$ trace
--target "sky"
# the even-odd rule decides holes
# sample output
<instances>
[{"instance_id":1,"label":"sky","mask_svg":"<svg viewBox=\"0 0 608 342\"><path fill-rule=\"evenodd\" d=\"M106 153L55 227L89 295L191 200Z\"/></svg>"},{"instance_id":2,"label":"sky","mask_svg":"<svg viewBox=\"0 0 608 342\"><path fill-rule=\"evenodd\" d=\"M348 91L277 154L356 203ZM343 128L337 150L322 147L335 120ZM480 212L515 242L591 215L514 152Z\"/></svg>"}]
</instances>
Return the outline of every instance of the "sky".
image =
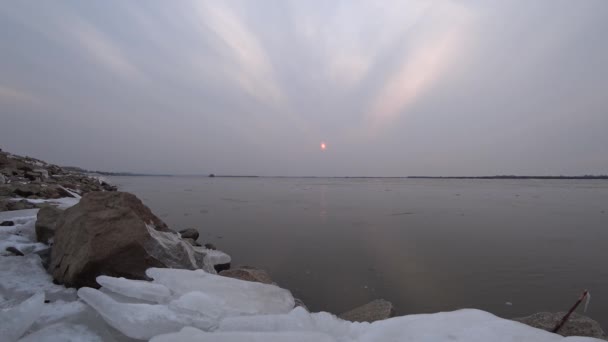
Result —
<instances>
[{"instance_id":1,"label":"sky","mask_svg":"<svg viewBox=\"0 0 608 342\"><path fill-rule=\"evenodd\" d=\"M13 153L32 156L61 165L72 165L94 170L153 173L291 176L531 175L608 174L608 0L349 1L159 1L4 1L0 12L0 148Z\"/></svg>"}]
</instances>

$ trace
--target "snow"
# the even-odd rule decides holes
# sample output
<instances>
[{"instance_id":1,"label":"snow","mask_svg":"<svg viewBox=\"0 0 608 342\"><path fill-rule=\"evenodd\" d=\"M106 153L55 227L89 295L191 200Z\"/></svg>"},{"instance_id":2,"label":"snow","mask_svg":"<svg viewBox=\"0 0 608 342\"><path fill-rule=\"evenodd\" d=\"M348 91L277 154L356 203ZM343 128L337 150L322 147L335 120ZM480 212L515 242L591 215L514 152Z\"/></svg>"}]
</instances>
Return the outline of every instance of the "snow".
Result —
<instances>
[{"instance_id":1,"label":"snow","mask_svg":"<svg viewBox=\"0 0 608 342\"><path fill-rule=\"evenodd\" d=\"M39 256L34 254L23 256L10 256L0 257L0 293L7 298L13 298L25 295L30 295L42 290L48 294L69 294L76 291L73 289L67 289L63 286L52 284L52 278L43 267Z\"/></svg>"},{"instance_id":2,"label":"snow","mask_svg":"<svg viewBox=\"0 0 608 342\"><path fill-rule=\"evenodd\" d=\"M152 342L172 342L176 341L185 342L203 342L207 341L222 342L237 342L241 341L246 342L332 342L337 341L327 335L311 332L294 332L272 333L243 333L239 332L227 333L207 333L194 328L186 327L179 332L175 333L158 336L150 340Z\"/></svg>"},{"instance_id":3,"label":"snow","mask_svg":"<svg viewBox=\"0 0 608 342\"><path fill-rule=\"evenodd\" d=\"M55 206L61 209L66 209L75 205L80 201L80 196L75 193L64 188L64 189L77 197L68 197L53 199L41 199L19 198L12 198L8 200L14 201L18 201L25 200L30 203L34 204L38 204L47 203Z\"/></svg>"},{"instance_id":4,"label":"snow","mask_svg":"<svg viewBox=\"0 0 608 342\"><path fill-rule=\"evenodd\" d=\"M57 341L66 342L103 342L102 338L83 325L64 323L58 323L46 327L19 340L19 342L59 342Z\"/></svg>"},{"instance_id":5,"label":"snow","mask_svg":"<svg viewBox=\"0 0 608 342\"><path fill-rule=\"evenodd\" d=\"M45 298L44 293L40 292L27 299L14 307L2 309L0 312L0 337L8 341L14 341L23 335L32 324L36 321L39 316L44 303Z\"/></svg>"},{"instance_id":6,"label":"snow","mask_svg":"<svg viewBox=\"0 0 608 342\"><path fill-rule=\"evenodd\" d=\"M601 341L596 339L580 337L570 337L566 338L516 322L499 318L491 314L479 310L467 309L444 313L413 315L398 317L372 323L358 323L346 322L326 313L317 313L309 314L296 308L296 314L276 315L227 319L230 323L221 325L219 329L211 333L192 328L185 328L177 332L154 337L151 342L184 341L224 341L228 342L297 341L374 342L381 341L418 342L442 342L455 341L484 342L488 341L499 342L531 341L538 342L580 342Z\"/></svg>"},{"instance_id":7,"label":"snow","mask_svg":"<svg viewBox=\"0 0 608 342\"><path fill-rule=\"evenodd\" d=\"M72 316L82 313L87 307L86 304L80 301L75 301L67 302L63 300L57 300L54 302L48 303L43 306L40 316L36 322L36 324L41 325L46 325L60 321Z\"/></svg>"},{"instance_id":8,"label":"snow","mask_svg":"<svg viewBox=\"0 0 608 342\"><path fill-rule=\"evenodd\" d=\"M79 200L81 199L81 198L80 194L76 193L75 190L72 190L62 186L60 187L67 192L75 198Z\"/></svg>"}]
</instances>

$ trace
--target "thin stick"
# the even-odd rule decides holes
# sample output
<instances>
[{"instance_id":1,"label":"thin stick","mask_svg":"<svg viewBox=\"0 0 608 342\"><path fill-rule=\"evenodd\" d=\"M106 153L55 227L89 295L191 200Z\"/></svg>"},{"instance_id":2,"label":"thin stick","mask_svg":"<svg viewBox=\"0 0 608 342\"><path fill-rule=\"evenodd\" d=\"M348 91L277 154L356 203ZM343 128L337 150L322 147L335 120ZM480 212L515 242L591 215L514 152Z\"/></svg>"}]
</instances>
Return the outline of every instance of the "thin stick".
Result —
<instances>
[{"instance_id":1,"label":"thin stick","mask_svg":"<svg viewBox=\"0 0 608 342\"><path fill-rule=\"evenodd\" d=\"M588 294L588 290L585 290L578 300L570 309L564 316L561 320L555 327L552 331L553 333L557 333L562 326L566 323L570 316L578 306L584 299Z\"/></svg>"}]
</instances>

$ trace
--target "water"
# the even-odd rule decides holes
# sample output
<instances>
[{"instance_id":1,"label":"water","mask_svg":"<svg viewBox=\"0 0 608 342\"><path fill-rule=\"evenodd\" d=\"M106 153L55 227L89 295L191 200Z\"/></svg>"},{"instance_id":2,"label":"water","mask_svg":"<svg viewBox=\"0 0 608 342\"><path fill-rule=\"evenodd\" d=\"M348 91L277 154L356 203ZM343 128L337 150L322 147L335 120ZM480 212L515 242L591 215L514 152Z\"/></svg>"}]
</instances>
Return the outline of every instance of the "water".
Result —
<instances>
[{"instance_id":1,"label":"water","mask_svg":"<svg viewBox=\"0 0 608 342\"><path fill-rule=\"evenodd\" d=\"M377 298L384 298L394 303L399 314L434 312L470 307L489 311L503 317L519 317L542 311L565 311L574 303L583 289L589 289L593 297L587 314L608 328L608 182L591 180L442 180L420 179L224 178L190 177L113 177L112 181L123 190L135 193L160 217L174 229L197 227L202 234L198 242L211 243L233 256L233 265L251 265L267 270L278 284L289 289L312 309L339 313Z\"/></svg>"}]
</instances>

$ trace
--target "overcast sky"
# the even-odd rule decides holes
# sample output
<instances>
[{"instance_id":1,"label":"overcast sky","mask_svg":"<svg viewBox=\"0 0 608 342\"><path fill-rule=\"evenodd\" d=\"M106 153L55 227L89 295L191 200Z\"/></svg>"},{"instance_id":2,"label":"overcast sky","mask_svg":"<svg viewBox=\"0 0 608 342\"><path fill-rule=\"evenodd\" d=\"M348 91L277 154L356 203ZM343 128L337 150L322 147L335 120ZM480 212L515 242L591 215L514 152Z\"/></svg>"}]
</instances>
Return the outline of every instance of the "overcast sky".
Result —
<instances>
[{"instance_id":1,"label":"overcast sky","mask_svg":"<svg viewBox=\"0 0 608 342\"><path fill-rule=\"evenodd\" d=\"M485 1L160 1L4 1L0 8L0 147L10 152L33 156L62 165L75 165L90 169L152 173L363 176L537 174L608 174L608 0Z\"/></svg>"}]
</instances>

